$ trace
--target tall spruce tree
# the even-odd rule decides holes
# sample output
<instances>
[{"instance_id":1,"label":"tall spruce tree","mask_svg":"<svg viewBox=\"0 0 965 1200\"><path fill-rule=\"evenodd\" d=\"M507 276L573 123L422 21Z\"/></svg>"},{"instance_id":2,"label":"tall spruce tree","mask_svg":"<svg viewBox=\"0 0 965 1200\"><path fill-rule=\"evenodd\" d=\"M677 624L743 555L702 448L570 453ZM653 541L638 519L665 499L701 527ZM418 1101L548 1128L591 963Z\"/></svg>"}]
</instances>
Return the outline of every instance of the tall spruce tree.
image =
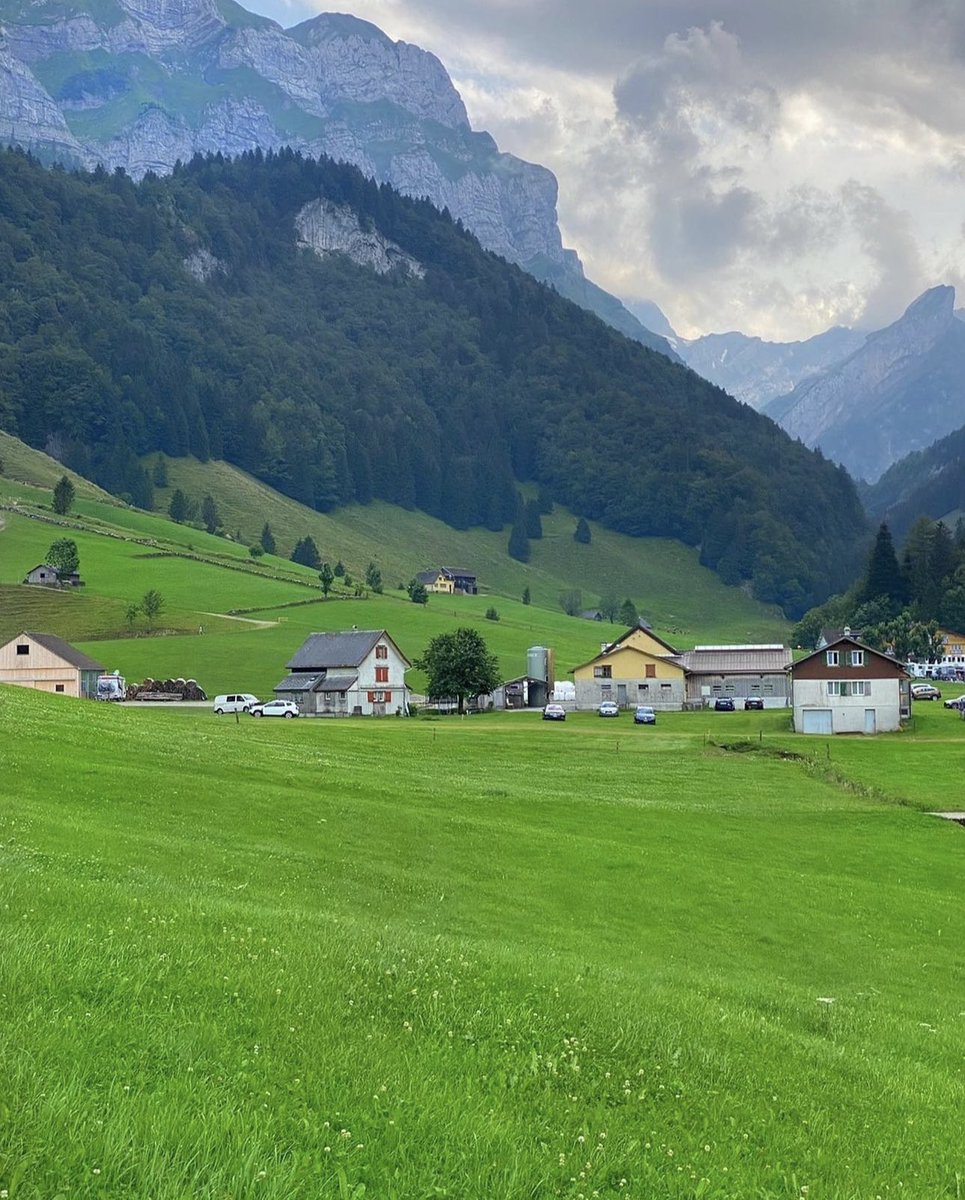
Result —
<instances>
[{"instance_id":1,"label":"tall spruce tree","mask_svg":"<svg viewBox=\"0 0 965 1200\"><path fill-rule=\"evenodd\" d=\"M573 536L574 541L580 544L589 544L591 540L591 532L587 522L582 516L578 520Z\"/></svg>"},{"instance_id":2,"label":"tall spruce tree","mask_svg":"<svg viewBox=\"0 0 965 1200\"><path fill-rule=\"evenodd\" d=\"M508 544L508 554L514 559L521 562L528 562L530 558L530 546L524 523L518 520L513 524Z\"/></svg>"},{"instance_id":3,"label":"tall spruce tree","mask_svg":"<svg viewBox=\"0 0 965 1200\"><path fill-rule=\"evenodd\" d=\"M880 597L885 597L890 600L896 613L903 605L907 595L906 583L897 559L890 531L886 523L881 523L869 559L865 575L859 590L858 599L860 603L867 603Z\"/></svg>"}]
</instances>

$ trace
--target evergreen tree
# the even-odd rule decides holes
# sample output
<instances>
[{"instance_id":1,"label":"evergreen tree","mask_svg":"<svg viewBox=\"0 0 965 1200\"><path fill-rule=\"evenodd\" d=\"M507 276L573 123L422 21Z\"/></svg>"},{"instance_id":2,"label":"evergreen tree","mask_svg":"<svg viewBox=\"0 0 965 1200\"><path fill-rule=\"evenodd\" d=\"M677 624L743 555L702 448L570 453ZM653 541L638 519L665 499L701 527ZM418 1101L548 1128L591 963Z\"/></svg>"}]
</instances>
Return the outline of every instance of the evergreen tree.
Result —
<instances>
[{"instance_id":1,"label":"evergreen tree","mask_svg":"<svg viewBox=\"0 0 965 1200\"><path fill-rule=\"evenodd\" d=\"M260 544L263 551L267 554L276 554L276 542L270 524L266 522L263 527L260 537Z\"/></svg>"},{"instance_id":2,"label":"evergreen tree","mask_svg":"<svg viewBox=\"0 0 965 1200\"><path fill-rule=\"evenodd\" d=\"M189 503L185 494L180 488L176 488L173 493L170 500L168 510L169 516L177 523L182 523L187 519L190 508Z\"/></svg>"},{"instance_id":3,"label":"evergreen tree","mask_svg":"<svg viewBox=\"0 0 965 1200\"><path fill-rule=\"evenodd\" d=\"M381 572L377 565L371 560L366 570L366 584L375 594L382 594L383 590L383 584Z\"/></svg>"},{"instance_id":4,"label":"evergreen tree","mask_svg":"<svg viewBox=\"0 0 965 1200\"><path fill-rule=\"evenodd\" d=\"M879 597L886 597L891 601L896 612L902 607L907 593L906 584L895 551L890 531L886 523L881 523L869 559L865 575L858 591L859 603L866 603Z\"/></svg>"},{"instance_id":5,"label":"evergreen tree","mask_svg":"<svg viewBox=\"0 0 965 1200\"><path fill-rule=\"evenodd\" d=\"M508 544L508 554L514 559L521 562L528 562L530 558L530 548L529 541L523 524L518 522L513 524Z\"/></svg>"},{"instance_id":6,"label":"evergreen tree","mask_svg":"<svg viewBox=\"0 0 965 1200\"><path fill-rule=\"evenodd\" d=\"M591 540L591 531L587 522L582 516L578 520L573 536L573 540L581 544L589 544Z\"/></svg>"},{"instance_id":7,"label":"evergreen tree","mask_svg":"<svg viewBox=\"0 0 965 1200\"><path fill-rule=\"evenodd\" d=\"M543 534L540 512L538 501L534 500L530 500L526 502L524 509L524 520L527 537L534 540L538 540L542 538Z\"/></svg>"},{"instance_id":8,"label":"evergreen tree","mask_svg":"<svg viewBox=\"0 0 965 1200\"><path fill-rule=\"evenodd\" d=\"M342 561L338 560L334 567L334 575L337 577L342 577L346 575L345 567Z\"/></svg>"},{"instance_id":9,"label":"evergreen tree","mask_svg":"<svg viewBox=\"0 0 965 1200\"><path fill-rule=\"evenodd\" d=\"M166 461L163 455L159 454L154 464L152 475L153 485L159 488L167 488L168 484L168 475Z\"/></svg>"},{"instance_id":10,"label":"evergreen tree","mask_svg":"<svg viewBox=\"0 0 965 1200\"><path fill-rule=\"evenodd\" d=\"M319 575L320 582L323 594L327 597L334 581L334 573L328 562L324 562L320 570Z\"/></svg>"},{"instance_id":11,"label":"evergreen tree","mask_svg":"<svg viewBox=\"0 0 965 1200\"><path fill-rule=\"evenodd\" d=\"M290 557L291 561L318 571L321 565L321 560L316 544L311 536L304 536L295 546Z\"/></svg>"},{"instance_id":12,"label":"evergreen tree","mask_svg":"<svg viewBox=\"0 0 965 1200\"><path fill-rule=\"evenodd\" d=\"M639 614L632 600L628 597L620 607L619 616L619 621L628 627L634 627L638 625L639 621Z\"/></svg>"},{"instance_id":13,"label":"evergreen tree","mask_svg":"<svg viewBox=\"0 0 965 1200\"><path fill-rule=\"evenodd\" d=\"M212 534L216 532L221 523L216 504L213 498L210 494L206 494L202 502L201 509L201 517L207 531Z\"/></svg>"},{"instance_id":14,"label":"evergreen tree","mask_svg":"<svg viewBox=\"0 0 965 1200\"><path fill-rule=\"evenodd\" d=\"M528 585L524 587L522 595L522 604L528 606L531 602L531 593Z\"/></svg>"},{"instance_id":15,"label":"evergreen tree","mask_svg":"<svg viewBox=\"0 0 965 1200\"><path fill-rule=\"evenodd\" d=\"M54 512L60 515L66 515L73 505L75 498L75 487L69 478L64 474L53 489L52 504Z\"/></svg>"},{"instance_id":16,"label":"evergreen tree","mask_svg":"<svg viewBox=\"0 0 965 1200\"><path fill-rule=\"evenodd\" d=\"M427 589L423 583L417 579L413 578L407 586L407 591L410 599L413 603L425 605L428 603L428 593Z\"/></svg>"}]
</instances>

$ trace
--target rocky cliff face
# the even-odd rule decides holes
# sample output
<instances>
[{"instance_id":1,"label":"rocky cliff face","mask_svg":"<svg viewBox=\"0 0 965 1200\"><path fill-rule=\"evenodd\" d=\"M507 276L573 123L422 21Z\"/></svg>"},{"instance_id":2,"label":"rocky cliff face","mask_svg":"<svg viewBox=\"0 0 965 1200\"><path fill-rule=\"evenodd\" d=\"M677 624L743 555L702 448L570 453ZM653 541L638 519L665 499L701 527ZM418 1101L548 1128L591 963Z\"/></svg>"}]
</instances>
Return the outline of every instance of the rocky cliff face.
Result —
<instances>
[{"instance_id":1,"label":"rocky cliff face","mask_svg":"<svg viewBox=\"0 0 965 1200\"><path fill-rule=\"evenodd\" d=\"M295 223L299 245L310 249L320 256L335 253L344 254L357 264L371 268L379 274L386 274L395 268L422 279L426 272L421 264L397 245L374 230L363 230L355 211L320 198L304 206L296 216Z\"/></svg>"},{"instance_id":2,"label":"rocky cliff face","mask_svg":"<svg viewBox=\"0 0 965 1200\"><path fill-rule=\"evenodd\" d=\"M615 299L586 281L577 256L563 249L556 214L557 183L550 171L500 152L490 135L472 131L461 99L439 59L416 46L392 41L371 24L343 14L323 14L289 30L223 0L0 0L0 136L74 162L122 167L137 178L149 170L161 173L200 151L231 153L290 145L306 153L344 160L409 195L424 196L462 221L491 250L524 267L643 343L671 354L667 343L651 334Z\"/></svg>"},{"instance_id":3,"label":"rocky cliff face","mask_svg":"<svg viewBox=\"0 0 965 1200\"><path fill-rule=\"evenodd\" d=\"M790 433L845 465L856 477L874 481L892 464L912 451L926 447L965 423L965 325L954 316L954 288L937 286L921 295L892 326L870 335L859 349L840 364L798 385L790 394L769 403L763 410Z\"/></svg>"}]
</instances>

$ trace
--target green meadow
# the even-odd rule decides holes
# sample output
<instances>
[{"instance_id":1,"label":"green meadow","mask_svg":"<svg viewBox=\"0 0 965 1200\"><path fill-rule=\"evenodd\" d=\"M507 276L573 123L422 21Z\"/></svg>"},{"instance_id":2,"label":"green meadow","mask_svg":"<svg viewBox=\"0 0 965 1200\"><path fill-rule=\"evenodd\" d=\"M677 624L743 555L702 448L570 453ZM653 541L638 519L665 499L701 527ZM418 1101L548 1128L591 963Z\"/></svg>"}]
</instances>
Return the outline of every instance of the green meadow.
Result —
<instances>
[{"instance_id":1,"label":"green meadow","mask_svg":"<svg viewBox=\"0 0 965 1200\"><path fill-rule=\"evenodd\" d=\"M157 490L157 506L164 510L175 485L195 499L212 494L230 538L127 506L76 477L77 501L68 516L58 519L50 509L51 487L64 468L41 453L4 434L0 441L0 638L8 638L25 628L57 633L130 679L179 676L196 678L209 694L240 689L268 695L303 638L315 630L386 627L409 657L415 660L432 637L467 623L481 627L507 678L525 673L527 647L546 644L555 650L559 679L624 630L622 626L567 616L559 605L560 594L577 588L589 608L605 593L631 598L660 634L683 649L697 642L785 640L789 627L776 610L760 604L698 564L695 550L662 539L631 539L594 526L590 545L574 543L575 515L558 509L543 519L545 538L532 542L532 561L521 565L506 554L508 532L456 531L422 514L375 504L324 514L307 509L225 463L166 460L170 487ZM482 593L475 597L431 597L428 606L413 605L400 587L419 570L438 563L464 565L477 572ZM57 593L21 585L22 579L60 536L77 541L84 588ZM317 574L284 558L296 540L311 534L325 560L344 563L354 583L338 580L327 600L321 595ZM152 588L164 596L164 611L151 629L142 617L129 624L126 610ZM384 593L355 596L355 583L372 561L382 570ZM254 558L248 553L267 520L273 527L280 554ZM424 681L413 671L410 682L418 689ZM533 603L521 603L528 586ZM485 620L494 607L499 621Z\"/></svg>"},{"instance_id":2,"label":"green meadow","mask_svg":"<svg viewBox=\"0 0 965 1200\"><path fill-rule=\"evenodd\" d=\"M0 1188L12 1200L59 1197L248 1198L596 1197L836 1200L960 1197L965 1183L964 830L924 814L937 800L960 805L965 721L933 705L916 715L914 732L871 739L794 739L784 712L662 715L654 728L578 714L559 726L528 713L445 719L265 722L219 718L204 709L158 711L78 702L0 687L4 771L0 775L0 989L5 1015L0 1052Z\"/></svg>"},{"instance_id":3,"label":"green meadow","mask_svg":"<svg viewBox=\"0 0 965 1200\"><path fill-rule=\"evenodd\" d=\"M0 686L0 1082L0 1200L248 1200L387 1200L635 1197L639 1200L936 1200L965 1194L965 909L960 900L965 831L926 812L964 806L965 721L940 707L919 704L906 733L869 739L808 740L790 734L787 712L662 714L654 728L577 713L559 726L532 713L374 721L260 721L214 717L210 709L109 707ZM314 514L221 463L168 462L171 485L216 497L230 540L122 505L81 480L70 516L55 519L48 504L60 465L0 434L0 638L30 627L60 634L127 677L192 675L208 690L268 693L310 631L385 626L413 659L434 635L467 623L482 629L506 676L523 673L529 645L553 646L561 679L621 628L565 616L558 592L578 586L588 607L606 590L628 595L671 643L784 640L785 622L697 565L695 552L670 542L634 541L594 528L590 547L572 542L573 513L552 513L526 567L507 558L504 535L450 530L422 515L377 506ZM358 578L371 559L381 566L386 593L358 596L342 583L324 600L315 574L280 557L248 555L266 519L283 549L306 533ZM394 584L439 561L476 569L485 594L412 605ZM77 540L85 588L49 592L19 582L58 536ZM153 587L166 601L155 630L126 620L127 608Z\"/></svg>"}]
</instances>

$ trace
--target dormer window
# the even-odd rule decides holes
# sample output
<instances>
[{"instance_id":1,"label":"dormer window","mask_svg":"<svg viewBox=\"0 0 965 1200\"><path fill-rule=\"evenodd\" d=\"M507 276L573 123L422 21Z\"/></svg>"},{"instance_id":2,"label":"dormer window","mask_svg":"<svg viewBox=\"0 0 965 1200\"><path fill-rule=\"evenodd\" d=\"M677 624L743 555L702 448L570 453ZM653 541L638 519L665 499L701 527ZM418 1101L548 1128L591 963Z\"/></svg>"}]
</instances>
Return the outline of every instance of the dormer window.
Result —
<instances>
[{"instance_id":1,"label":"dormer window","mask_svg":"<svg viewBox=\"0 0 965 1200\"><path fill-rule=\"evenodd\" d=\"M835 667L839 666L839 652L836 650L828 650L826 653L826 662L828 667Z\"/></svg>"},{"instance_id":2,"label":"dormer window","mask_svg":"<svg viewBox=\"0 0 965 1200\"><path fill-rule=\"evenodd\" d=\"M864 650L852 650L850 653L850 666L864 666Z\"/></svg>"},{"instance_id":3,"label":"dormer window","mask_svg":"<svg viewBox=\"0 0 965 1200\"><path fill-rule=\"evenodd\" d=\"M388 655L388 648L386 644L378 644L375 649L375 657L378 659L387 659Z\"/></svg>"}]
</instances>

